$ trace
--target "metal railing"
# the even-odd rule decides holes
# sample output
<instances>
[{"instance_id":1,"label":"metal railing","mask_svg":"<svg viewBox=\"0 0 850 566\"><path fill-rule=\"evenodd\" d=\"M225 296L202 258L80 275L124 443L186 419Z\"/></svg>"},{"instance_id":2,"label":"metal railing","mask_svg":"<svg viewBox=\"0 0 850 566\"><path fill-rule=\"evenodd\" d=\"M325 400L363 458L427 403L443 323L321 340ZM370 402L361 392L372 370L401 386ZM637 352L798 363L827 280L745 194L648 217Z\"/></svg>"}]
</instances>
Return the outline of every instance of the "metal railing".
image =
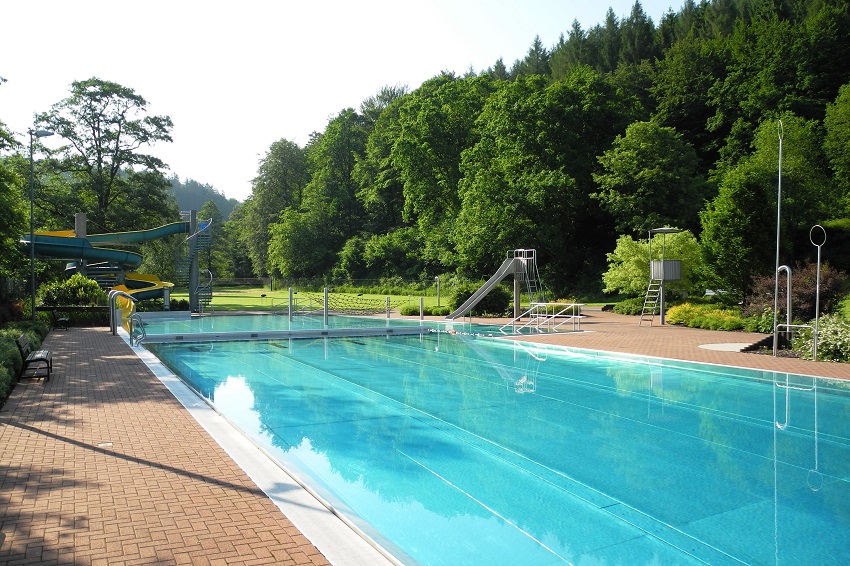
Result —
<instances>
[{"instance_id":1,"label":"metal railing","mask_svg":"<svg viewBox=\"0 0 850 566\"><path fill-rule=\"evenodd\" d=\"M520 334L525 328L538 332L557 332L564 324L571 322L573 332L580 330L581 311L582 303L532 303L530 308L499 328L503 334L507 334L506 329L510 326L512 334ZM526 317L530 320L517 328L516 324Z\"/></svg>"}]
</instances>

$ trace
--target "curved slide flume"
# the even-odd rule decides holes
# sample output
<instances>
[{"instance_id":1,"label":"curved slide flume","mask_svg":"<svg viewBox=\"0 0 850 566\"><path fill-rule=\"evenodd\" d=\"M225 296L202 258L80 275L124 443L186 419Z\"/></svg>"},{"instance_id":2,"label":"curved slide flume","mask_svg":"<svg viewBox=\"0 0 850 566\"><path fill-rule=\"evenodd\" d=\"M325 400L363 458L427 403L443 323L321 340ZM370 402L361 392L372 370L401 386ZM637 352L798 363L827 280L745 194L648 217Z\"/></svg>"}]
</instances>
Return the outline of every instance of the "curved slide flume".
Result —
<instances>
[{"instance_id":1,"label":"curved slide flume","mask_svg":"<svg viewBox=\"0 0 850 566\"><path fill-rule=\"evenodd\" d=\"M88 239L83 238L59 236L36 233L34 237L34 248L36 255L49 259L75 261L81 259L89 261L105 261L117 263L129 271L137 268L142 264L142 255L128 251L93 247ZM20 240L27 245L31 244L27 235Z\"/></svg>"},{"instance_id":2,"label":"curved slide flume","mask_svg":"<svg viewBox=\"0 0 850 566\"><path fill-rule=\"evenodd\" d=\"M100 244L109 244L113 245L142 243L154 240L178 233L189 233L190 229L190 222L176 222L151 229L134 231L97 234L88 235L86 239L91 243Z\"/></svg>"},{"instance_id":3,"label":"curved slide flume","mask_svg":"<svg viewBox=\"0 0 850 566\"><path fill-rule=\"evenodd\" d=\"M187 222L177 222L151 229L135 231L97 234L89 235L85 238L77 238L73 231L66 231L35 233L33 238L35 254L46 259L72 261L84 260L94 262L107 262L119 265L125 273L125 284L113 288L123 291L141 300L163 296L163 290L173 288L173 283L166 282L153 275L140 274L131 272L140 266L143 258L140 254L123 250L95 247L91 243L116 245L141 243L180 233L189 233L191 224ZM28 233L21 238L21 242L29 246L30 242Z\"/></svg>"}]
</instances>

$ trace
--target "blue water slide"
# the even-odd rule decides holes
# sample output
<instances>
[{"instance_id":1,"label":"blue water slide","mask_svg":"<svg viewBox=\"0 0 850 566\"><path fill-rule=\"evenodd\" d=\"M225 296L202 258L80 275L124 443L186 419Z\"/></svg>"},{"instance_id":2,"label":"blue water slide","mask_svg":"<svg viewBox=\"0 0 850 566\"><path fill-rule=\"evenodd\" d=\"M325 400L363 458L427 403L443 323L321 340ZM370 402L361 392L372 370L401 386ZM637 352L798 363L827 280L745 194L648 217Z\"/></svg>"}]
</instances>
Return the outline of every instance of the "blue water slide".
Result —
<instances>
[{"instance_id":1,"label":"blue water slide","mask_svg":"<svg viewBox=\"0 0 850 566\"><path fill-rule=\"evenodd\" d=\"M134 231L97 234L88 235L86 239L91 243L96 244L108 244L113 245L142 243L162 238L171 235L181 233L188 233L190 230L190 222L176 222L151 229Z\"/></svg>"},{"instance_id":2,"label":"blue water slide","mask_svg":"<svg viewBox=\"0 0 850 566\"><path fill-rule=\"evenodd\" d=\"M142 263L142 255L129 251L93 247L89 239L81 238L56 236L39 234L34 234L34 250L36 255L49 259L73 261L81 259L92 261L104 261L117 263L127 270L137 269ZM25 235L20 242L30 245L29 235Z\"/></svg>"}]
</instances>

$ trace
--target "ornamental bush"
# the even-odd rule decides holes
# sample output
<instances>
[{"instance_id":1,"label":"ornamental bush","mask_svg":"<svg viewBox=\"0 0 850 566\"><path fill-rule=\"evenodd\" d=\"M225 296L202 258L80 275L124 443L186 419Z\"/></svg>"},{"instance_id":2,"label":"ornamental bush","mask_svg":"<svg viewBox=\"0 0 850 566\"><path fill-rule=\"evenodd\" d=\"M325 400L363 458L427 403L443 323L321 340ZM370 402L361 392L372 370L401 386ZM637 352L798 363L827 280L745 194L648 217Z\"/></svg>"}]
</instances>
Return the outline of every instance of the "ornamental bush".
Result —
<instances>
[{"instance_id":1,"label":"ornamental bush","mask_svg":"<svg viewBox=\"0 0 850 566\"><path fill-rule=\"evenodd\" d=\"M744 329L748 332L752 332L768 334L773 333L774 326L774 310L770 307L765 307L761 313L757 315L749 316L744 319Z\"/></svg>"},{"instance_id":2,"label":"ornamental bush","mask_svg":"<svg viewBox=\"0 0 850 566\"><path fill-rule=\"evenodd\" d=\"M0 408L16 382L23 364L21 356L15 341L22 334L26 335L32 349L37 350L41 345L42 341L48 332L48 326L42 322L31 323L27 322L20 322L7 325L0 329Z\"/></svg>"},{"instance_id":3,"label":"ornamental bush","mask_svg":"<svg viewBox=\"0 0 850 566\"><path fill-rule=\"evenodd\" d=\"M107 305L108 294L100 288L97 282L80 274L75 274L66 280L47 283L39 287L38 294L40 295L42 304L50 306L77 305L87 306Z\"/></svg>"},{"instance_id":4,"label":"ornamental bush","mask_svg":"<svg viewBox=\"0 0 850 566\"><path fill-rule=\"evenodd\" d=\"M423 306L423 316L444 316L450 314L451 311L449 307L443 306ZM420 313L418 304L408 304L400 307L400 314L403 316L418 316Z\"/></svg>"},{"instance_id":5,"label":"ornamental bush","mask_svg":"<svg viewBox=\"0 0 850 566\"><path fill-rule=\"evenodd\" d=\"M842 291L848 278L845 272L832 268L827 262L822 265L820 271L820 282L818 286L816 263L796 263L792 271L793 288L792 293L792 318L797 319L814 318L816 298L819 292L819 306L821 313L834 312L840 301ZM774 292L777 291L775 276L771 275L754 277L750 291L744 300L743 313L748 316L757 316L766 309L772 309L774 304ZM778 289L778 304L780 308L780 316L784 319L787 287L784 277L781 277Z\"/></svg>"},{"instance_id":6,"label":"ornamental bush","mask_svg":"<svg viewBox=\"0 0 850 566\"><path fill-rule=\"evenodd\" d=\"M629 298L619 302L614 305L613 310L615 313L629 315L639 315L642 311L644 303L644 298L640 297L633 298Z\"/></svg>"},{"instance_id":7,"label":"ornamental bush","mask_svg":"<svg viewBox=\"0 0 850 566\"><path fill-rule=\"evenodd\" d=\"M685 303L668 308L666 315L666 321L671 324L681 324L689 327L713 330L740 330L744 328L745 323L738 310L729 308L722 308L715 305L697 305L690 303Z\"/></svg>"},{"instance_id":8,"label":"ornamental bush","mask_svg":"<svg viewBox=\"0 0 850 566\"><path fill-rule=\"evenodd\" d=\"M825 315L819 319L818 325L819 329L817 349L817 360L850 363L850 320L837 315ZM813 347L813 332L809 329L804 329L792 339L792 347L803 359L812 359Z\"/></svg>"}]
</instances>

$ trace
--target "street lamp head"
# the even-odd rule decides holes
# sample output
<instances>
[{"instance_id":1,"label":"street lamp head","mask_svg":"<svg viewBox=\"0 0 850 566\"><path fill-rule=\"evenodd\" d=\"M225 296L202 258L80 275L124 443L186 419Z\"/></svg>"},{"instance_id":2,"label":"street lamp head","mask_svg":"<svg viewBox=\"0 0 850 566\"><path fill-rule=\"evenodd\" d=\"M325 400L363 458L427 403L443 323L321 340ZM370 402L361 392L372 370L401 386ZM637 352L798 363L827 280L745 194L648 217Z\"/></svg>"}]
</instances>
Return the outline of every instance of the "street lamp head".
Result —
<instances>
[{"instance_id":1,"label":"street lamp head","mask_svg":"<svg viewBox=\"0 0 850 566\"><path fill-rule=\"evenodd\" d=\"M31 132L32 135L37 138L46 137L54 135L54 131L44 130L36 130Z\"/></svg>"}]
</instances>

